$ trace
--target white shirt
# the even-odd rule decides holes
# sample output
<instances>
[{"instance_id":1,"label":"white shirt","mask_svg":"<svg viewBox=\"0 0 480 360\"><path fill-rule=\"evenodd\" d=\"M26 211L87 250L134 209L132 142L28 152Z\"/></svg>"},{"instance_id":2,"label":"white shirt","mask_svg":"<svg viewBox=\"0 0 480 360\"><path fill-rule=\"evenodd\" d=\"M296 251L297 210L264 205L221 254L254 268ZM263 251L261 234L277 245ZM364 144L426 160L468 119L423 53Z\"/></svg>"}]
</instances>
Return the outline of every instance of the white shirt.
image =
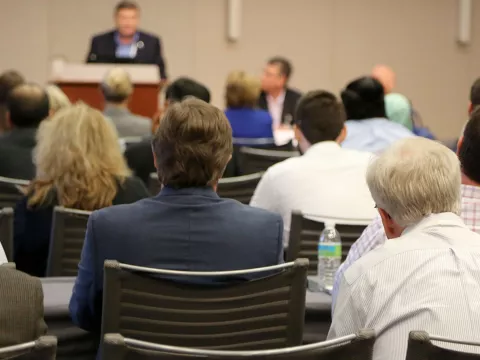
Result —
<instances>
[{"instance_id":1,"label":"white shirt","mask_svg":"<svg viewBox=\"0 0 480 360\"><path fill-rule=\"evenodd\" d=\"M0 243L0 265L6 263L8 263L8 259L7 258L4 250L2 245Z\"/></svg>"},{"instance_id":2,"label":"white shirt","mask_svg":"<svg viewBox=\"0 0 480 360\"><path fill-rule=\"evenodd\" d=\"M272 123L273 129L275 129L279 127L282 123L282 117L285 97L286 95L286 91L283 91L277 98L273 98L271 95L267 95L266 97L268 109L273 121Z\"/></svg>"},{"instance_id":3,"label":"white shirt","mask_svg":"<svg viewBox=\"0 0 480 360\"><path fill-rule=\"evenodd\" d=\"M330 339L353 333L362 328L374 328L377 338L374 348L374 360L386 359L397 360L405 360L409 332L413 330L424 330L431 334L470 341L480 341L480 235L469 230L460 217L452 213L443 213L428 216L415 226L407 228L399 238L388 240L381 246L366 254L345 271L340 282L338 297L328 338ZM478 348L442 343L441 346L469 352L480 352Z\"/></svg>"},{"instance_id":4,"label":"white shirt","mask_svg":"<svg viewBox=\"0 0 480 360\"><path fill-rule=\"evenodd\" d=\"M376 214L373 201L366 183L366 171L373 154L353 150L343 149L336 142L328 141L315 144L308 149L303 156L288 159L269 168L258 185L251 201L251 205L281 214L284 222L284 245L288 246L291 216L292 210L299 210L308 215L315 215L314 219L331 223L354 224L369 224Z\"/></svg>"}]
</instances>

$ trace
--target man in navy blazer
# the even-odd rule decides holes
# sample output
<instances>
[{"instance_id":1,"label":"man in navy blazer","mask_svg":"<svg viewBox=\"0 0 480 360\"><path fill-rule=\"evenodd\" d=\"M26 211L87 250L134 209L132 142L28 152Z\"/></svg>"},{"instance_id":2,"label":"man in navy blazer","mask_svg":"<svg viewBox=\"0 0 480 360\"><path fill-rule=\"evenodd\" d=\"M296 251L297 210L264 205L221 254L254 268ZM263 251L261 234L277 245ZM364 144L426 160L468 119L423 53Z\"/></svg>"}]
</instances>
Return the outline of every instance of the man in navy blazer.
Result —
<instances>
[{"instance_id":1,"label":"man in navy blazer","mask_svg":"<svg viewBox=\"0 0 480 360\"><path fill-rule=\"evenodd\" d=\"M161 42L158 37L138 30L139 17L140 9L137 3L129 0L119 2L115 9L115 17L116 29L108 32L96 35L92 38L89 52L87 58L87 63L125 63L148 64L154 64L158 66L162 80L167 79L167 75L162 50Z\"/></svg>"},{"instance_id":2,"label":"man in navy blazer","mask_svg":"<svg viewBox=\"0 0 480 360\"><path fill-rule=\"evenodd\" d=\"M188 98L183 101L170 105L152 141L157 172L163 188L157 196L128 205L115 206L96 211L90 216L78 274L70 303L70 314L75 324L88 331L100 332L102 312L103 266L105 260L113 259L123 263L156 268L192 271L218 271L237 270L275 265L282 262L283 254L282 240L283 224L281 216L267 211L244 205L234 200L220 198L215 190L233 151L231 128L227 119L222 111L198 99ZM205 286L209 285L215 280L211 279Z\"/></svg>"}]
</instances>

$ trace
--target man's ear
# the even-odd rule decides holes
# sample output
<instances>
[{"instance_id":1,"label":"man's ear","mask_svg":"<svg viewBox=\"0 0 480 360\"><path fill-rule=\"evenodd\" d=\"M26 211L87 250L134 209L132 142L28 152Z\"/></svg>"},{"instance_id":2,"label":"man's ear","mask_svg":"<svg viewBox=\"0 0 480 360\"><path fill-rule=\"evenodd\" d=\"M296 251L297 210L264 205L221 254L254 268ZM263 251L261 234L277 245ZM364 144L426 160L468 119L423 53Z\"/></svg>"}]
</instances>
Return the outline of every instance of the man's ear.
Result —
<instances>
[{"instance_id":1,"label":"man's ear","mask_svg":"<svg viewBox=\"0 0 480 360\"><path fill-rule=\"evenodd\" d=\"M457 146L457 148L456 153L458 157L458 155L460 150L463 143L463 141L464 137L462 136L461 136L458 141Z\"/></svg>"},{"instance_id":2,"label":"man's ear","mask_svg":"<svg viewBox=\"0 0 480 360\"><path fill-rule=\"evenodd\" d=\"M339 135L336 140L336 142L341 145L347 136L347 129L345 125L344 125Z\"/></svg>"},{"instance_id":3,"label":"man's ear","mask_svg":"<svg viewBox=\"0 0 480 360\"><path fill-rule=\"evenodd\" d=\"M396 224L391 217L384 209L378 208L378 211L381 217L384 228L385 233L388 239L398 237Z\"/></svg>"},{"instance_id":4,"label":"man's ear","mask_svg":"<svg viewBox=\"0 0 480 360\"><path fill-rule=\"evenodd\" d=\"M158 170L157 164L157 160L156 155L152 144L152 150L151 148L152 152L154 161L154 167Z\"/></svg>"},{"instance_id":5,"label":"man's ear","mask_svg":"<svg viewBox=\"0 0 480 360\"><path fill-rule=\"evenodd\" d=\"M469 104L468 109L468 113L470 116L473 111L474 106L473 105L470 101Z\"/></svg>"}]
</instances>

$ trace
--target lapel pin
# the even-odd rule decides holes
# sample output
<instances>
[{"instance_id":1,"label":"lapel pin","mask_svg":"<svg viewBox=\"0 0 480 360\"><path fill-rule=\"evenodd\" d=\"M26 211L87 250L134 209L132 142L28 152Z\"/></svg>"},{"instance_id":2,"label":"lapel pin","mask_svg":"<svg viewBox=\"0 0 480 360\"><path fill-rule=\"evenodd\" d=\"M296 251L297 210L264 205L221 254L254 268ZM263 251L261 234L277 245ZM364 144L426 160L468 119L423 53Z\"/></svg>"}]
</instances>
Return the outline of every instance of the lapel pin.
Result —
<instances>
[{"instance_id":1,"label":"lapel pin","mask_svg":"<svg viewBox=\"0 0 480 360\"><path fill-rule=\"evenodd\" d=\"M144 46L144 42L142 41L138 41L137 43L137 47L138 49L142 49Z\"/></svg>"}]
</instances>

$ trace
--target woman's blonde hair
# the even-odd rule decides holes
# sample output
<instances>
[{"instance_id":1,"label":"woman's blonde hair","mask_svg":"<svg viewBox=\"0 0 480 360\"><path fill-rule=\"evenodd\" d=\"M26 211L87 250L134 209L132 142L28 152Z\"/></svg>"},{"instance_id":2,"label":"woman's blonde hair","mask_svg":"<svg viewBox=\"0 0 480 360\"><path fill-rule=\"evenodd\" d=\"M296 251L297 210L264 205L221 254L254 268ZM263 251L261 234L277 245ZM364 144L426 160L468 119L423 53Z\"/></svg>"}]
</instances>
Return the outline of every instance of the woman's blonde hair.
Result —
<instances>
[{"instance_id":1,"label":"woman's blonde hair","mask_svg":"<svg viewBox=\"0 0 480 360\"><path fill-rule=\"evenodd\" d=\"M46 87L45 90L47 94L49 101L49 105L50 111L56 112L61 109L67 107L71 105L70 101L66 95L58 86L51 84Z\"/></svg>"},{"instance_id":2,"label":"woman's blonde hair","mask_svg":"<svg viewBox=\"0 0 480 360\"><path fill-rule=\"evenodd\" d=\"M34 150L34 162L36 166L36 177L32 182L29 189L29 206L40 206L48 203L52 200L51 195L56 193L58 204L65 207L86 210L93 210L112 205L113 200L118 190L130 173L121 152L117 133L113 124L98 111L82 103L58 111L49 121L42 122L37 133L37 144Z\"/></svg>"},{"instance_id":3,"label":"woman's blonde hair","mask_svg":"<svg viewBox=\"0 0 480 360\"><path fill-rule=\"evenodd\" d=\"M227 78L226 91L226 104L227 108L252 108L256 106L260 94L261 88L259 79L249 75L242 71L234 71L229 74Z\"/></svg>"},{"instance_id":4,"label":"woman's blonde hair","mask_svg":"<svg viewBox=\"0 0 480 360\"><path fill-rule=\"evenodd\" d=\"M109 102L116 103L120 103L126 100L133 92L133 85L130 76L127 71L119 67L115 67L108 72L105 77L103 81L101 86L105 99Z\"/></svg>"}]
</instances>

